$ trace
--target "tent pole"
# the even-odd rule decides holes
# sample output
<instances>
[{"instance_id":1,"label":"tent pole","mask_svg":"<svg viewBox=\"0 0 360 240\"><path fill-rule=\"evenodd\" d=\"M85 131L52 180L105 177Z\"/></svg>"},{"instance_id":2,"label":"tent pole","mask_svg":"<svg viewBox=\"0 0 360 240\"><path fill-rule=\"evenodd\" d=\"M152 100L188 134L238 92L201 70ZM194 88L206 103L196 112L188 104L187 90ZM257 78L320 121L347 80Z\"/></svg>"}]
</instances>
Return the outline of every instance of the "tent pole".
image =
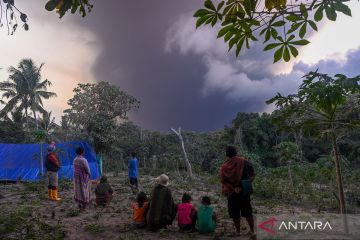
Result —
<instances>
[{"instance_id":1,"label":"tent pole","mask_svg":"<svg viewBox=\"0 0 360 240\"><path fill-rule=\"evenodd\" d=\"M42 149L42 143L40 143L40 155L41 169L41 176L45 175L43 173L43 164L44 166L43 162L43 158L42 154L43 156Z\"/></svg>"}]
</instances>

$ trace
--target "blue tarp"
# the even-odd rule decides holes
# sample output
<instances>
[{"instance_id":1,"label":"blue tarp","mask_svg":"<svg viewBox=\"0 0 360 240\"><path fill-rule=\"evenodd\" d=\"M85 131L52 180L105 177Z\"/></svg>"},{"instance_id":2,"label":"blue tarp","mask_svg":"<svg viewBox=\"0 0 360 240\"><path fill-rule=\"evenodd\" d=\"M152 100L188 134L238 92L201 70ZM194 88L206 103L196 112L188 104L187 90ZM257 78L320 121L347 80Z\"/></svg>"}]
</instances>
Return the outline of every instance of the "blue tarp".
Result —
<instances>
[{"instance_id":1,"label":"blue tarp","mask_svg":"<svg viewBox=\"0 0 360 240\"><path fill-rule=\"evenodd\" d=\"M41 179L41 173L46 173L46 170L44 166L44 162L49 144L4 144L0 143L0 180L10 180L35 181ZM55 152L61 162L61 168L58 173L60 178L64 178L73 179L73 161L76 156L75 149L80 146L84 147L85 152L84 156L88 161L91 172L91 179L97 179L99 176L99 168L94 151L89 143L80 141L56 143L56 150Z\"/></svg>"}]
</instances>

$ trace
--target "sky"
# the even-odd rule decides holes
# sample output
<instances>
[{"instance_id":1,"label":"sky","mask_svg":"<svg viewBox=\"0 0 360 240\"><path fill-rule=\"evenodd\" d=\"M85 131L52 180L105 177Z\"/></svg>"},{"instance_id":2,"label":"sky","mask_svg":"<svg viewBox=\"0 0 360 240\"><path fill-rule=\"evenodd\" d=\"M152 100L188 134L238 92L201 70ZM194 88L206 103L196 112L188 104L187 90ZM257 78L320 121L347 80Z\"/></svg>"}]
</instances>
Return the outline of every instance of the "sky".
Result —
<instances>
[{"instance_id":1,"label":"sky","mask_svg":"<svg viewBox=\"0 0 360 240\"><path fill-rule=\"evenodd\" d=\"M67 108L67 100L73 96L73 90L78 83L95 83L99 81L108 81L142 101L140 109L129 114L131 121L147 129L164 131L181 126L186 131L214 131L230 124L237 112L270 112L275 108L264 103L277 93L288 94L296 91L303 75L309 71L319 67L319 71L333 74L342 73L352 76L360 75L360 31L355 31L360 21L360 4L356 1L351 2L353 17L339 15L336 22L324 22L317 33L309 35L311 44L300 49L300 54L295 60L273 64L273 52L263 53L261 44L254 45L250 51L244 51L237 60L233 52L227 53L227 48L222 39L216 39L218 28L205 27L196 30L193 14L203 4L203 0L149 0L129 1L107 0L96 2L93 11L85 18L69 14L60 20L54 12L47 12L44 7L46 1L42 0L16 1L18 9L23 9L29 17L30 31L26 32L19 28L14 36L8 36L5 28L0 28L0 80L6 80L8 66L16 66L22 58L31 58L38 64L45 63L42 73L43 79L48 79L54 84L49 90L56 92L58 97L45 102L46 108L52 112L58 123L63 110Z\"/></svg>"}]
</instances>

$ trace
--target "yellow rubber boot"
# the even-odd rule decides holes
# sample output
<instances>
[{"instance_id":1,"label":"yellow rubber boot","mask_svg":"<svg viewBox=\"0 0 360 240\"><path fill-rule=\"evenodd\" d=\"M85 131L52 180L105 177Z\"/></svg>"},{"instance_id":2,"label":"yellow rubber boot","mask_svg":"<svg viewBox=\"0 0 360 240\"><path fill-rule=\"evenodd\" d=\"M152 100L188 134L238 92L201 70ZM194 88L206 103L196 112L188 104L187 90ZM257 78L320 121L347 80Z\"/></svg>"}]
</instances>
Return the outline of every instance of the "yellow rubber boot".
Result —
<instances>
[{"instance_id":1,"label":"yellow rubber boot","mask_svg":"<svg viewBox=\"0 0 360 240\"><path fill-rule=\"evenodd\" d=\"M52 191L51 189L48 189L48 198L49 200L53 200Z\"/></svg>"},{"instance_id":2,"label":"yellow rubber boot","mask_svg":"<svg viewBox=\"0 0 360 240\"><path fill-rule=\"evenodd\" d=\"M52 193L53 199L55 201L59 201L62 199L58 197L58 189L54 189L56 190L52 190L53 195Z\"/></svg>"}]
</instances>

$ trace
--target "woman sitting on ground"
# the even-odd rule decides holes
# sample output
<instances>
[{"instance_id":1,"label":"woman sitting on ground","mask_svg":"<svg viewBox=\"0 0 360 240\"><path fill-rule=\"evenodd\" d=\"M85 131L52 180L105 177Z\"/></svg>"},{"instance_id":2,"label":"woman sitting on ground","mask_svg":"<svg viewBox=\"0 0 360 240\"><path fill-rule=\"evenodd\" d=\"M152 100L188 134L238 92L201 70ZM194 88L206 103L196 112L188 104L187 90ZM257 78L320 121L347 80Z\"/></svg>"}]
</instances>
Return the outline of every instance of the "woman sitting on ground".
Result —
<instances>
[{"instance_id":1,"label":"woman sitting on ground","mask_svg":"<svg viewBox=\"0 0 360 240\"><path fill-rule=\"evenodd\" d=\"M105 206L110 203L110 202L112 198L113 190L108 181L107 177L104 175L103 175L100 180L100 183L96 186L95 190L96 200L96 204L99 206Z\"/></svg>"},{"instance_id":2,"label":"woman sitting on ground","mask_svg":"<svg viewBox=\"0 0 360 240\"><path fill-rule=\"evenodd\" d=\"M153 190L151 195L151 199L149 203L149 209L146 217L147 223L149 230L156 231L162 228L166 228L168 224L171 225L176 215L176 207L174 203L171 191L168 187L169 183L169 177L165 173L156 178L156 185Z\"/></svg>"}]
</instances>

